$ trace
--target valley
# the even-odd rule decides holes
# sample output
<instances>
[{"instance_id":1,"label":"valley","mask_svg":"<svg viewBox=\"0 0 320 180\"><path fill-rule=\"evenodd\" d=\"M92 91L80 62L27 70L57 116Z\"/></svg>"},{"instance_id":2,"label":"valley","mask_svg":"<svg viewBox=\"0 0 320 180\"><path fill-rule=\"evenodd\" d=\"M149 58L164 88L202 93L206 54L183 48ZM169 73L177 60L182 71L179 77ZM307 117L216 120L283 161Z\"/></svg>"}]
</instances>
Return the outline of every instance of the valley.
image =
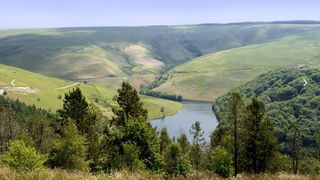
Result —
<instances>
[{"instance_id":1,"label":"valley","mask_svg":"<svg viewBox=\"0 0 320 180\"><path fill-rule=\"evenodd\" d=\"M101 86L118 88L123 79L128 80L137 88L150 83L160 75L167 73L172 74L173 78L153 90L182 96L189 100L201 100L212 101L227 90L251 79L260 73L271 69L274 67L266 67L263 63L266 55L275 51L274 56L269 56L275 61L282 61L281 65L287 65L308 63L306 59L312 57L312 52L318 50L314 47L301 49L297 54L303 53L300 57L292 56L286 62L281 55L293 51L301 45L314 42L312 33L319 29L320 25L313 23L302 24L290 22L281 23L245 23L223 24L211 24L168 26L124 27L92 27L41 29L0 30L0 63L17 67L41 74L79 82L86 81ZM300 39L297 43L293 45L291 42ZM256 65L251 64L254 60Z\"/></svg>"}]
</instances>

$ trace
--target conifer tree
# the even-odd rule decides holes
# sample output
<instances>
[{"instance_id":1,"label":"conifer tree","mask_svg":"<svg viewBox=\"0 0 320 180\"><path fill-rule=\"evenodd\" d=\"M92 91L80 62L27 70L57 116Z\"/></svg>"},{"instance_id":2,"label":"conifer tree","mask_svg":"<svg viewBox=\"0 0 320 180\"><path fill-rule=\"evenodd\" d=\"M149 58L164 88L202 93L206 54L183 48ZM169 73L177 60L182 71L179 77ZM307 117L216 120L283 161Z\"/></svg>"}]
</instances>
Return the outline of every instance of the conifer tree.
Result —
<instances>
[{"instance_id":1,"label":"conifer tree","mask_svg":"<svg viewBox=\"0 0 320 180\"><path fill-rule=\"evenodd\" d=\"M268 119L264 119L264 108L261 102L260 102L255 98L253 98L251 103L247 107L247 112L246 117L243 123L243 129L242 133L243 137L244 158L243 160L245 165L244 169L249 172L259 173L260 172L264 172L277 151L277 140L274 132L272 123Z\"/></svg>"},{"instance_id":2,"label":"conifer tree","mask_svg":"<svg viewBox=\"0 0 320 180\"><path fill-rule=\"evenodd\" d=\"M63 133L61 137L56 140L49 155L49 163L53 168L55 167L59 167L64 169L79 170L83 170L87 169L88 163L86 160L86 152L85 139L78 131L76 126L74 122L71 121L64 125Z\"/></svg>"},{"instance_id":3,"label":"conifer tree","mask_svg":"<svg viewBox=\"0 0 320 180\"><path fill-rule=\"evenodd\" d=\"M125 124L127 120L131 117L134 119L137 118L141 118L141 117L147 120L147 112L143 107L137 92L128 82L124 82L123 81L122 86L119 90L118 88L118 93L117 102L119 106L119 108L113 108L112 110L115 116L112 119L112 123L117 125L121 125Z\"/></svg>"},{"instance_id":4,"label":"conifer tree","mask_svg":"<svg viewBox=\"0 0 320 180\"><path fill-rule=\"evenodd\" d=\"M170 175L181 175L186 176L189 171L190 171L191 167L190 163L186 155L187 154L184 154L179 146L180 145L175 142L169 146L168 150L165 155L165 160L166 164L165 169L166 173Z\"/></svg>"},{"instance_id":5,"label":"conifer tree","mask_svg":"<svg viewBox=\"0 0 320 180\"><path fill-rule=\"evenodd\" d=\"M167 150L171 143L171 140L168 133L166 128L165 127L161 129L160 134L160 152L163 153Z\"/></svg>"},{"instance_id":6,"label":"conifer tree","mask_svg":"<svg viewBox=\"0 0 320 180\"><path fill-rule=\"evenodd\" d=\"M243 114L243 109L244 103L240 94L241 93L235 92L233 92L228 102L228 104L226 110L224 110L225 115L228 121L230 121L233 126L232 129L233 131L234 151L234 175L236 178L238 171L238 127L239 121L241 121Z\"/></svg>"},{"instance_id":7,"label":"conifer tree","mask_svg":"<svg viewBox=\"0 0 320 180\"><path fill-rule=\"evenodd\" d=\"M111 127L106 131L103 145L105 154L108 157L103 168L108 169L119 169L127 167L131 169L137 169L131 166L137 163L141 167L139 162L143 162L143 166L151 170L158 170L162 168L163 164L163 158L160 153L160 144L158 135L156 131L147 120L147 111L142 106L136 90L128 83L124 82L121 89L118 90L118 94L117 101L119 105L119 108L114 108L113 111L115 115L112 119ZM135 156L126 157L128 156L127 152L131 152L135 154ZM134 157L140 158L134 161Z\"/></svg>"},{"instance_id":8,"label":"conifer tree","mask_svg":"<svg viewBox=\"0 0 320 180\"><path fill-rule=\"evenodd\" d=\"M296 174L298 173L299 161L301 157L301 145L302 147L301 133L299 128L297 122L292 122L290 123L289 134L289 146L290 156L292 160L292 171L295 175Z\"/></svg>"},{"instance_id":9,"label":"conifer tree","mask_svg":"<svg viewBox=\"0 0 320 180\"><path fill-rule=\"evenodd\" d=\"M190 144L188 140L187 135L184 133L183 132L177 140L177 142L178 142L181 149L183 153L184 154L188 154L190 150Z\"/></svg>"},{"instance_id":10,"label":"conifer tree","mask_svg":"<svg viewBox=\"0 0 320 180\"><path fill-rule=\"evenodd\" d=\"M203 161L203 152L202 150L205 144L205 140L203 136L204 134L204 133L201 128L200 123L200 122L196 121L192 126L190 132L193 136L193 140L191 149L190 156L191 162L195 169L197 174L201 166L201 162Z\"/></svg>"},{"instance_id":11,"label":"conifer tree","mask_svg":"<svg viewBox=\"0 0 320 180\"><path fill-rule=\"evenodd\" d=\"M87 103L85 98L82 94L81 90L77 87L78 88L74 89L70 92L65 94L65 97L63 101L63 109L58 110L58 114L59 114L61 118L60 121L60 125L62 126L67 123L70 119L74 121L76 123L77 127L81 134L84 134L88 132L86 132L87 126L84 121L87 114L88 108L88 103Z\"/></svg>"}]
</instances>

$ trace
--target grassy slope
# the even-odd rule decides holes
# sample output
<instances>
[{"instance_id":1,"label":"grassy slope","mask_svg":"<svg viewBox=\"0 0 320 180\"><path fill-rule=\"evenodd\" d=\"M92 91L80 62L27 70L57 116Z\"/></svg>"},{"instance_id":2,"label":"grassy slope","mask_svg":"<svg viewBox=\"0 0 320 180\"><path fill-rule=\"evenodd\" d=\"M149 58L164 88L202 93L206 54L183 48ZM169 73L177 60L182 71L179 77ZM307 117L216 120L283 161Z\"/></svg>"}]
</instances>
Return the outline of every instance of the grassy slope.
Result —
<instances>
[{"instance_id":1,"label":"grassy slope","mask_svg":"<svg viewBox=\"0 0 320 180\"><path fill-rule=\"evenodd\" d=\"M135 27L103 27L81 28L39 29L15 30L6 30L0 31L0 63L18 67L46 75L72 80L80 79L89 81L100 85L109 86L118 85L121 81L118 77L128 77L137 87L142 83L150 82L158 73L168 68L182 63L200 55L272 40L297 33L311 30L319 27L319 25L305 24L306 25L288 24L230 24L228 25L201 25L179 26ZM102 78L106 76L118 76L115 78Z\"/></svg>"},{"instance_id":2,"label":"grassy slope","mask_svg":"<svg viewBox=\"0 0 320 180\"><path fill-rule=\"evenodd\" d=\"M311 65L316 65L320 64L320 31L315 31L287 37L276 41L242 47L211 54L200 57L176 67L168 72L172 74L172 78L155 90L162 91L166 91L171 93L182 94L184 98L190 99L207 100L212 100L228 91L228 90L252 79L260 74L276 68L294 66L306 64Z\"/></svg>"},{"instance_id":3,"label":"grassy slope","mask_svg":"<svg viewBox=\"0 0 320 180\"><path fill-rule=\"evenodd\" d=\"M57 98L60 94L63 98L64 93L68 92L72 87L60 90L56 89L73 83L73 82L45 76L30 72L24 70L3 65L0 65L0 88L8 87L8 97L14 99L18 99L27 103L28 104L34 104L39 107L47 109L51 109L51 111L56 111L57 109L62 107L62 101ZM111 114L110 109L111 106L115 106L117 104L112 100L113 96L117 93L115 89L98 86L94 86L89 84L81 84L77 86L81 88L81 89L89 101L94 102L98 105L109 115ZM178 103L171 101L155 98L145 96L141 96L142 101L149 112L149 116L152 118L158 117L162 117L162 113L160 112L160 108L163 107L165 108L165 114L170 115L176 113L180 109L182 105ZM10 83L14 78L15 80L14 84L18 87L29 87L37 92L34 93L13 92L14 89Z\"/></svg>"}]
</instances>

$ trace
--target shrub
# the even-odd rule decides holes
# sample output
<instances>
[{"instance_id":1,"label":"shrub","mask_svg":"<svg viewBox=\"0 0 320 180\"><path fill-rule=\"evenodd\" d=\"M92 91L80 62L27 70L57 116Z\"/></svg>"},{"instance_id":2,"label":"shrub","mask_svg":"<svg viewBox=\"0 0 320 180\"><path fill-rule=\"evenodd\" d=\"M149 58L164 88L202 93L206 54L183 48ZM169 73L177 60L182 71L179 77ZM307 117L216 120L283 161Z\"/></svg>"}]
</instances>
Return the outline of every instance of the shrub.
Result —
<instances>
[{"instance_id":1,"label":"shrub","mask_svg":"<svg viewBox=\"0 0 320 180\"><path fill-rule=\"evenodd\" d=\"M191 166L189 161L186 155L184 154L183 153L178 143L173 143L169 148L165 156L166 158L166 165L165 170L167 174L172 175L187 175L187 173L191 170Z\"/></svg>"},{"instance_id":2,"label":"shrub","mask_svg":"<svg viewBox=\"0 0 320 180\"><path fill-rule=\"evenodd\" d=\"M213 171L219 175L226 178L230 176L231 175L233 170L232 165L232 155L224 148L220 146L213 151L211 151L209 157L210 159L208 169L209 167L209 170Z\"/></svg>"},{"instance_id":3,"label":"shrub","mask_svg":"<svg viewBox=\"0 0 320 180\"><path fill-rule=\"evenodd\" d=\"M40 155L36 150L34 147L28 146L22 141L20 140L15 140L10 143L8 151L6 151L2 157L3 162L4 162L9 165L9 167L19 171L32 170L36 169L41 168L46 160L45 156Z\"/></svg>"},{"instance_id":4,"label":"shrub","mask_svg":"<svg viewBox=\"0 0 320 180\"><path fill-rule=\"evenodd\" d=\"M85 139L84 137L80 135L74 122L70 121L70 122L66 124L63 130L63 136L58 139L57 140L53 145L52 149L49 156L49 164L53 167L59 167L65 169L79 170L83 170L87 169L89 163L85 160L86 156L86 152L87 150L85 144Z\"/></svg>"}]
</instances>

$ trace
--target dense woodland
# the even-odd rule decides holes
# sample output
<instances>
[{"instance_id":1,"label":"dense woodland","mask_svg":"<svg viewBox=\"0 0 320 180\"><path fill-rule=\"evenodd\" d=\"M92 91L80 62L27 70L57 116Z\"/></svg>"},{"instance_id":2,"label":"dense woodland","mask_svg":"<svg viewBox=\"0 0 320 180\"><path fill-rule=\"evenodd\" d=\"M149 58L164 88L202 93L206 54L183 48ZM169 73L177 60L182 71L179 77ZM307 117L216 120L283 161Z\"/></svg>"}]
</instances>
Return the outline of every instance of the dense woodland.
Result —
<instances>
[{"instance_id":1,"label":"dense woodland","mask_svg":"<svg viewBox=\"0 0 320 180\"><path fill-rule=\"evenodd\" d=\"M188 141L186 134L182 134L178 139L170 139L166 129L157 132L148 121L148 113L143 107L137 92L129 83L123 82L116 98L118 105L113 111L114 116L110 119L106 118L96 105L88 103L79 88L74 89L65 95L63 99L63 108L54 113L50 113L44 110L2 97L0 99L0 113L1 121L0 125L1 161L11 168L19 172L44 168L53 169L77 170L94 173L111 173L116 171L127 170L131 172L148 172L158 175L162 178L178 177L187 177L192 174L199 179L203 173L214 174L225 178L242 173L248 174L286 172L291 173L316 174L320 172L319 156L320 152L320 136L316 136L304 137L305 132L301 130L308 127L297 123L289 124L285 140L280 136L281 132L280 121L289 122L287 118L275 120L275 117L282 118L277 114L286 112L277 107L286 105L289 110L292 105L289 100L296 101L302 98L314 95L317 92L310 92L308 89L317 91L320 88L312 87L319 85L319 73L311 68L298 70L280 70L271 75L262 75L257 80L242 87L236 92L232 92L219 99L214 108L221 122L211 136L211 142L205 142L199 121L192 125L190 132L193 136L192 143ZM297 85L291 82L302 75L298 73L303 73L309 77L309 85L307 90L299 85L300 90L294 89L295 94L290 93L290 99L285 92L291 87L283 87L288 84ZM278 88L279 97L272 98L282 98L275 103L270 99L268 107L262 97L268 93L268 88ZM249 94L244 92L257 92L254 88L257 83L268 82L263 78L272 78L273 82L262 87L258 94ZM305 116L300 116L292 120L296 122L303 121ZM316 97L310 97L308 104L314 105ZM318 114L314 114L315 119L307 119L317 124ZM314 113L319 113L315 104ZM286 104L282 104L281 100L287 100ZM293 103L297 109L299 104ZM281 111L275 114L276 110Z\"/></svg>"},{"instance_id":2,"label":"dense woodland","mask_svg":"<svg viewBox=\"0 0 320 180\"><path fill-rule=\"evenodd\" d=\"M238 103L237 101L231 101L230 97L234 97L236 93L241 100L242 104L250 102L252 98L257 98L263 110L265 120L272 124L278 143L277 148L279 152L278 156L282 158L282 162L288 162L288 167L290 167L289 162L291 162L291 166L292 172L311 173L319 173L320 133L319 119L320 115L320 80L319 67L307 67L303 68L299 68L281 69L261 75L252 81L235 89L222 97L218 98L213 108L220 121L219 125L212 138L221 143L227 138L230 132L235 133L234 124L234 117L230 119L230 113L236 109L226 109L227 104L231 102ZM237 114L240 124L237 130L241 140L242 129L241 124L243 116L247 116L245 110L238 110L242 108L237 108ZM308 82L305 86L304 79ZM243 105L235 104L242 107ZM245 130L248 128L242 128Z\"/></svg>"}]
</instances>

